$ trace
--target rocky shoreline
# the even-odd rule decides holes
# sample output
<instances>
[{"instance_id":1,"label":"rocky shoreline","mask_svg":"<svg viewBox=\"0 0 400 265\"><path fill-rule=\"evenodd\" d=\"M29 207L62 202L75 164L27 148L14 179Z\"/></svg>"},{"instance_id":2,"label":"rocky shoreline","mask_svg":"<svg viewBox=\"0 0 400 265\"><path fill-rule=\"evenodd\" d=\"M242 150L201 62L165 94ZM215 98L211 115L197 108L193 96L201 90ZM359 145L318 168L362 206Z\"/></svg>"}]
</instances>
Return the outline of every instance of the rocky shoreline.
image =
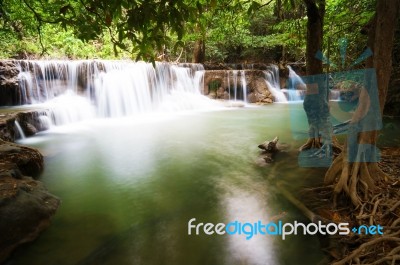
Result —
<instances>
[{"instance_id":1,"label":"rocky shoreline","mask_svg":"<svg viewBox=\"0 0 400 265\"><path fill-rule=\"evenodd\" d=\"M6 260L15 248L27 242L35 240L39 235L43 231L50 225L51 218L55 213L60 203L60 199L49 193L42 183L37 179L44 167L44 160L42 155L38 150L12 143L18 137L15 128L15 120L19 121L23 130L28 136L46 128L40 126L39 117L44 111L22 111L6 113L0 113L0 220L0 264Z\"/></svg>"}]
</instances>

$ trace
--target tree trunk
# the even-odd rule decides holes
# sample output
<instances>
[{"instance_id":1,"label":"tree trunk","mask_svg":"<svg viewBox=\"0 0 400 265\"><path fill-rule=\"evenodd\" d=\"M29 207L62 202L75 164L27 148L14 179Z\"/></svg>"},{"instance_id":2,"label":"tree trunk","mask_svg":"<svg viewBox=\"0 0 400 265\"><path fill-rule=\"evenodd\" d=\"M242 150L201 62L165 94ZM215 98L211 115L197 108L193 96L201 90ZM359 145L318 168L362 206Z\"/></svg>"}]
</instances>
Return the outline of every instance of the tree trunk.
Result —
<instances>
[{"instance_id":1,"label":"tree trunk","mask_svg":"<svg viewBox=\"0 0 400 265\"><path fill-rule=\"evenodd\" d=\"M336 203L337 198L342 192L351 199L354 206L359 206L362 200L367 201L372 195L371 191L381 182L387 180L385 174L379 169L377 161L364 161L363 159L367 154L366 150L372 152L376 149L368 150L361 148L363 144L367 144L371 146L376 146L378 131L368 131L361 129L361 131L349 132L347 145L351 144L353 139L356 141L355 150L350 147L346 148L342 154L335 159L325 176L325 184L335 184L334 192L335 202ZM382 113L386 99L392 64L392 52L394 40L394 34L400 7L400 2L397 0L377 0L376 14L369 32L369 44L374 53L373 58L367 62L367 66L375 69L376 73L379 98L379 107L374 111ZM362 113L371 108L368 94L362 92L359 101L359 106L354 113L351 124L363 117ZM350 160L348 156L349 152L354 152L359 160L354 161Z\"/></svg>"},{"instance_id":2,"label":"tree trunk","mask_svg":"<svg viewBox=\"0 0 400 265\"><path fill-rule=\"evenodd\" d=\"M303 104L305 112L306 112L309 125L309 139L304 145L300 147L300 151L311 149L317 149L321 148L321 133L323 138L322 141L325 146L328 146L332 143L329 131L331 127L329 120L329 110L327 98L328 89L325 81L317 83L317 85L320 92L314 93L307 89L307 92ZM323 68L322 61L316 58L317 51L322 51L323 37L323 24L325 12L325 0L304 0L307 11L307 36L306 59L306 71L308 76L323 74Z\"/></svg>"},{"instance_id":3,"label":"tree trunk","mask_svg":"<svg viewBox=\"0 0 400 265\"><path fill-rule=\"evenodd\" d=\"M307 75L312 75L319 74L323 73L322 61L315 57L318 51L322 51L323 35L323 24L325 12L325 0L304 0L306 5L307 13L307 36L306 59L306 67ZM319 6L317 6L317 2L319 2Z\"/></svg>"},{"instance_id":4,"label":"tree trunk","mask_svg":"<svg viewBox=\"0 0 400 265\"><path fill-rule=\"evenodd\" d=\"M192 62L195 63L204 63L205 61L205 43L203 39L197 39L194 45L194 51L193 58Z\"/></svg>"}]
</instances>

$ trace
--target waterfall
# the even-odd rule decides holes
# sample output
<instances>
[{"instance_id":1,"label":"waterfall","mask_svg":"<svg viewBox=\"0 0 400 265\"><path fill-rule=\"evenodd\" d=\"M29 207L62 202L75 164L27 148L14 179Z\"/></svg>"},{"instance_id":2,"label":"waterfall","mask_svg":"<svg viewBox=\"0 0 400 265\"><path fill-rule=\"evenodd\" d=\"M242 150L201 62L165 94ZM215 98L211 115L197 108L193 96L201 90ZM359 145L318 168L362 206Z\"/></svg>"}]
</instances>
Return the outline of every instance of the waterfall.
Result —
<instances>
[{"instance_id":1,"label":"waterfall","mask_svg":"<svg viewBox=\"0 0 400 265\"><path fill-rule=\"evenodd\" d=\"M22 129L22 128L17 120L15 120L14 125L15 123L15 127L18 133L20 138L23 139L27 138L26 137Z\"/></svg>"},{"instance_id":2,"label":"waterfall","mask_svg":"<svg viewBox=\"0 0 400 265\"><path fill-rule=\"evenodd\" d=\"M237 101L237 86L238 86L237 82L238 70L234 70L232 71L233 77L233 81L234 97L234 101Z\"/></svg>"},{"instance_id":3,"label":"waterfall","mask_svg":"<svg viewBox=\"0 0 400 265\"><path fill-rule=\"evenodd\" d=\"M276 65L272 65L268 67L268 70L264 71L265 79L265 81L269 89L269 90L272 94L274 96L275 102L286 102L288 101L286 97L280 87L279 80L279 70L277 66Z\"/></svg>"},{"instance_id":4,"label":"waterfall","mask_svg":"<svg viewBox=\"0 0 400 265\"><path fill-rule=\"evenodd\" d=\"M300 101L304 99L306 85L305 84L299 75L289 66L287 66L289 70L289 74L288 85L287 84L288 89L284 91L288 94L287 95L288 101Z\"/></svg>"},{"instance_id":5,"label":"waterfall","mask_svg":"<svg viewBox=\"0 0 400 265\"><path fill-rule=\"evenodd\" d=\"M230 70L232 71L227 71L227 73L225 77L226 79L227 85L229 89L229 100L236 101L242 101L247 102L247 90L246 71L244 70Z\"/></svg>"},{"instance_id":6,"label":"waterfall","mask_svg":"<svg viewBox=\"0 0 400 265\"><path fill-rule=\"evenodd\" d=\"M243 101L246 102L247 102L247 85L246 81L245 72L244 70L239 71L241 72L241 84L243 97Z\"/></svg>"},{"instance_id":7,"label":"waterfall","mask_svg":"<svg viewBox=\"0 0 400 265\"><path fill-rule=\"evenodd\" d=\"M90 119L95 118L95 108L87 98L77 95L73 90L67 90L65 93L48 101L44 104L51 112L52 124L56 125L60 125L77 122Z\"/></svg>"},{"instance_id":8,"label":"waterfall","mask_svg":"<svg viewBox=\"0 0 400 265\"><path fill-rule=\"evenodd\" d=\"M91 61L83 60L78 61L38 60L18 60L20 89L22 104L41 104L50 109L53 123L57 125L100 117L117 117L130 116L157 111L164 112L200 109L208 109L212 107L216 107L216 103L201 94L203 88L204 70L202 64L171 64L157 62L154 68L150 63L141 62L96 60Z\"/></svg>"}]
</instances>

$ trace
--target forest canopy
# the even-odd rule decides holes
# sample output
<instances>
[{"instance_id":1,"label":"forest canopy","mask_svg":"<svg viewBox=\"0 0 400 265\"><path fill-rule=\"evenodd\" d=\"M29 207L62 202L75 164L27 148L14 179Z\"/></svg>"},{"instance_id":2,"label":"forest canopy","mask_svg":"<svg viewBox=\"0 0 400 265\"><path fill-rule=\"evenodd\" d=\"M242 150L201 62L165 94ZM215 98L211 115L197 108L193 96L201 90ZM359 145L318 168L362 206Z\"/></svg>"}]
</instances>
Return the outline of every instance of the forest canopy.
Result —
<instances>
[{"instance_id":1,"label":"forest canopy","mask_svg":"<svg viewBox=\"0 0 400 265\"><path fill-rule=\"evenodd\" d=\"M195 1L181 0L176 1L164 0L137 1L119 0L115 1L105 0L96 1L92 0L49 1L27 0L3 0L0 4L0 38L2 45L0 52L1 58L19 57L84 58L128 58L150 60L157 59L192 61L194 51L201 45L200 49L204 54L204 60L213 62L298 61L305 62L306 38L306 6L304 0L199 0ZM347 0L325 0L325 5L323 54L328 55L335 66L339 68L343 67L339 53L339 43L346 39L346 54L348 63L354 61L363 51L367 44L365 29L374 13L376 1L370 0L353 1Z\"/></svg>"}]
</instances>

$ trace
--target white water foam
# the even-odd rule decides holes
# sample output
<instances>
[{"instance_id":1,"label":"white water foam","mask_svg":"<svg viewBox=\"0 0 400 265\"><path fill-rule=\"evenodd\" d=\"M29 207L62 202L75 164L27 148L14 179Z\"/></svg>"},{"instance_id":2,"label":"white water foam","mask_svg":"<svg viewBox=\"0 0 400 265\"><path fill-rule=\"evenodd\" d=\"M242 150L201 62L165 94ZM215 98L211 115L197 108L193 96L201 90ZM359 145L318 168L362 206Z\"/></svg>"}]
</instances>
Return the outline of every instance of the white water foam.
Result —
<instances>
[{"instance_id":1,"label":"white water foam","mask_svg":"<svg viewBox=\"0 0 400 265\"><path fill-rule=\"evenodd\" d=\"M21 88L21 104L35 104L42 103L44 107L50 109L53 123L59 125L101 117L126 117L155 112L175 112L191 110L203 110L217 108L221 105L202 95L201 91L203 87L204 68L199 64L193 64L177 65L165 63L156 63L156 67L149 63L142 62L97 60L93 61L59 61L55 60L47 61L19 61Z\"/></svg>"}]
</instances>

